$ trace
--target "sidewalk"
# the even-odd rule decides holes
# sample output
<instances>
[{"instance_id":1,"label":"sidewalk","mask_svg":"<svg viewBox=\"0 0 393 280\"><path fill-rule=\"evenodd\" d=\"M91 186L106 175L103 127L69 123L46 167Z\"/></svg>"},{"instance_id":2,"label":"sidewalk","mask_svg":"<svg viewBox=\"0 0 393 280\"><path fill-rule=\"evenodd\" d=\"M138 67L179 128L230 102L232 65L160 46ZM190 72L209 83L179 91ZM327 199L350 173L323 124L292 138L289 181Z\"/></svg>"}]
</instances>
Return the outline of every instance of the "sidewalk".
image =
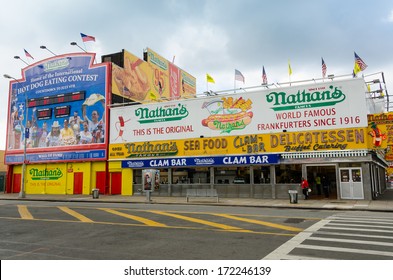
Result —
<instances>
[{"instance_id":1,"label":"sidewalk","mask_svg":"<svg viewBox=\"0 0 393 280\"><path fill-rule=\"evenodd\" d=\"M16 193L10 194L0 193L0 200L40 201L84 202L101 203L117 203L172 204L195 205L224 206L262 207L285 208L308 209L343 210L357 210L370 211L393 212L393 190L387 190L384 194L380 196L378 200L339 200L319 199L300 200L295 204L291 204L289 199L265 199L243 198L220 198L218 204L215 198L191 198L187 204L185 197L161 197L152 195L151 202L147 202L145 195L136 194L133 196L111 195L99 195L99 198L95 199L90 195L49 195L27 194L26 198L20 199Z\"/></svg>"}]
</instances>

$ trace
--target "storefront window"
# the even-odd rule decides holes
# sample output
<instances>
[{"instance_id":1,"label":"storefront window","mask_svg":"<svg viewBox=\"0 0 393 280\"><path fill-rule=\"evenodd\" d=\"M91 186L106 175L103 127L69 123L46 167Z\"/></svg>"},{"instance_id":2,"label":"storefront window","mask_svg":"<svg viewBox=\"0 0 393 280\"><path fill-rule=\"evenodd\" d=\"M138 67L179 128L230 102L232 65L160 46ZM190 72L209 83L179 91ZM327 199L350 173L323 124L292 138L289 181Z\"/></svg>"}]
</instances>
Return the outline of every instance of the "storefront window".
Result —
<instances>
[{"instance_id":1,"label":"storefront window","mask_svg":"<svg viewBox=\"0 0 393 280\"><path fill-rule=\"evenodd\" d=\"M199 168L173 168L172 171L172 183L175 184L203 184L210 183L210 171L209 167L201 167Z\"/></svg>"},{"instance_id":2,"label":"storefront window","mask_svg":"<svg viewBox=\"0 0 393 280\"><path fill-rule=\"evenodd\" d=\"M276 183L279 184L295 183L299 183L301 182L302 172L302 165L298 164L290 164L286 165L279 165L275 167L276 179Z\"/></svg>"},{"instance_id":3,"label":"storefront window","mask_svg":"<svg viewBox=\"0 0 393 280\"><path fill-rule=\"evenodd\" d=\"M214 176L215 184L249 184L250 182L250 168L248 167L218 167L214 168L215 171Z\"/></svg>"},{"instance_id":4,"label":"storefront window","mask_svg":"<svg viewBox=\"0 0 393 280\"><path fill-rule=\"evenodd\" d=\"M254 167L254 183L257 184L270 184L271 182L270 170L270 166L263 166L259 167Z\"/></svg>"}]
</instances>

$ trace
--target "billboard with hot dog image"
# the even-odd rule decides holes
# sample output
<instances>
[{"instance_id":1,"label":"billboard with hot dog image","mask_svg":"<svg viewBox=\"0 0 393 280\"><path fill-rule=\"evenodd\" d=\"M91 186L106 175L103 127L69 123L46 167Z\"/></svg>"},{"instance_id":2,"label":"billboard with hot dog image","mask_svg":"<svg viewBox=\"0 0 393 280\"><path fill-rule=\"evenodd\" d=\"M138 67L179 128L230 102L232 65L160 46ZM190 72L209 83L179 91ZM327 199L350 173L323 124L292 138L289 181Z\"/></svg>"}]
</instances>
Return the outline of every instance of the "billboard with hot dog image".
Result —
<instances>
[{"instance_id":1,"label":"billboard with hot dog image","mask_svg":"<svg viewBox=\"0 0 393 280\"><path fill-rule=\"evenodd\" d=\"M194 77L159 55L150 49L147 49L145 56L145 61L127 51L122 51L124 68L112 63L112 93L130 100L137 102L160 101L176 100L185 97L195 96L196 92L196 81Z\"/></svg>"},{"instance_id":2,"label":"billboard with hot dog image","mask_svg":"<svg viewBox=\"0 0 393 280\"><path fill-rule=\"evenodd\" d=\"M121 67L114 64L112 66L112 93L134 101L139 101L150 100L150 96L148 94L151 87L149 81L149 77L152 71L148 63L126 51L124 51L124 68Z\"/></svg>"},{"instance_id":3,"label":"billboard with hot dog image","mask_svg":"<svg viewBox=\"0 0 393 280\"><path fill-rule=\"evenodd\" d=\"M287 132L312 131L324 131L334 129L362 127L367 128L367 110L365 98L359 98L364 92L364 81L360 79L351 79L274 89L263 89L233 94L224 94L202 98L185 99L111 108L110 144L138 142L151 141L230 136L253 134L267 134Z\"/></svg>"}]
</instances>

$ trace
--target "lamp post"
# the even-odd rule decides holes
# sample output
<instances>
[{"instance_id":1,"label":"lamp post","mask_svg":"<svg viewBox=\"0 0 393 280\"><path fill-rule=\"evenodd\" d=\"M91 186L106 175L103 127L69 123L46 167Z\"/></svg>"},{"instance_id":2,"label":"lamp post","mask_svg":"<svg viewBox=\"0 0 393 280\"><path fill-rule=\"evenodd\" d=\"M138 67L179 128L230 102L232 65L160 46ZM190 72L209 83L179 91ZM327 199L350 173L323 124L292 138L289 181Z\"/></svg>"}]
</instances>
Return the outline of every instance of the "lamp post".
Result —
<instances>
[{"instance_id":1,"label":"lamp post","mask_svg":"<svg viewBox=\"0 0 393 280\"><path fill-rule=\"evenodd\" d=\"M29 136L29 128L27 128L28 114L28 102L27 95L25 92L25 111L26 111L25 115L26 119L25 122L24 141L23 159L22 170L22 176L21 189L19 193L19 198L24 198L26 197L25 188L25 182L26 162L26 153L27 139ZM19 84L18 80L11 76L7 74L4 74L3 77L8 79L12 79L16 81Z\"/></svg>"},{"instance_id":2,"label":"lamp post","mask_svg":"<svg viewBox=\"0 0 393 280\"><path fill-rule=\"evenodd\" d=\"M27 65L29 65L29 63L28 63L19 56L14 56L15 59L18 59L25 63Z\"/></svg>"},{"instance_id":3,"label":"lamp post","mask_svg":"<svg viewBox=\"0 0 393 280\"><path fill-rule=\"evenodd\" d=\"M45 49L55 56L57 55L54 53L45 46L43 45L40 46L41 49Z\"/></svg>"},{"instance_id":4,"label":"lamp post","mask_svg":"<svg viewBox=\"0 0 393 280\"><path fill-rule=\"evenodd\" d=\"M87 51L81 47L75 42L71 42L70 45L75 46L76 46L80 49L86 53L87 53Z\"/></svg>"}]
</instances>

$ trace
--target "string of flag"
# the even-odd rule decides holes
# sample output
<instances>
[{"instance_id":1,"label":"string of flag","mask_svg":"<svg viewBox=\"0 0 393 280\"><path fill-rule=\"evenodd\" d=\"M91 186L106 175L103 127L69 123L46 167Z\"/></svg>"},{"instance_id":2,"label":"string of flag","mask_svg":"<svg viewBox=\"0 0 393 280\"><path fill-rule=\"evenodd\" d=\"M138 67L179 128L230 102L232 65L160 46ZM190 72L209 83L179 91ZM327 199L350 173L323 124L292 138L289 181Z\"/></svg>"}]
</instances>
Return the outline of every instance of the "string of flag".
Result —
<instances>
[{"instance_id":1,"label":"string of flag","mask_svg":"<svg viewBox=\"0 0 393 280\"><path fill-rule=\"evenodd\" d=\"M358 73L365 70L368 66L360 57L355 51L354 53L354 66L352 74L355 78ZM96 38L93 36L82 33L80 33L81 38L83 43L90 42L95 42ZM239 81L245 83L245 76L237 69L235 69L235 75L234 79L236 85L236 81ZM323 57L321 57L321 61L322 79L326 78L327 70L327 66L325 62ZM267 85L268 83L267 75L264 66L262 66L262 85ZM206 83L215 83L214 78L210 74L206 73ZM288 58L288 74L290 79L293 72L290 61ZM34 60L34 57L25 49L23 49L26 57L30 59ZM173 63L175 59L175 55L173 61Z\"/></svg>"},{"instance_id":2,"label":"string of flag","mask_svg":"<svg viewBox=\"0 0 393 280\"><path fill-rule=\"evenodd\" d=\"M354 53L355 60L354 62L353 77L356 77L358 73L365 70L368 66L359 56L355 51ZM321 57L321 67L322 77L324 80L327 76L327 65L323 57ZM240 81L244 83L245 83L245 77L239 70L235 69L235 81ZM262 85L267 85L268 81L266 71L264 66L262 66L262 76L261 74L262 81ZM293 73L293 72L290 61L288 58L288 71L289 79ZM208 74L207 74L206 78L208 83L215 83L214 79Z\"/></svg>"}]
</instances>

